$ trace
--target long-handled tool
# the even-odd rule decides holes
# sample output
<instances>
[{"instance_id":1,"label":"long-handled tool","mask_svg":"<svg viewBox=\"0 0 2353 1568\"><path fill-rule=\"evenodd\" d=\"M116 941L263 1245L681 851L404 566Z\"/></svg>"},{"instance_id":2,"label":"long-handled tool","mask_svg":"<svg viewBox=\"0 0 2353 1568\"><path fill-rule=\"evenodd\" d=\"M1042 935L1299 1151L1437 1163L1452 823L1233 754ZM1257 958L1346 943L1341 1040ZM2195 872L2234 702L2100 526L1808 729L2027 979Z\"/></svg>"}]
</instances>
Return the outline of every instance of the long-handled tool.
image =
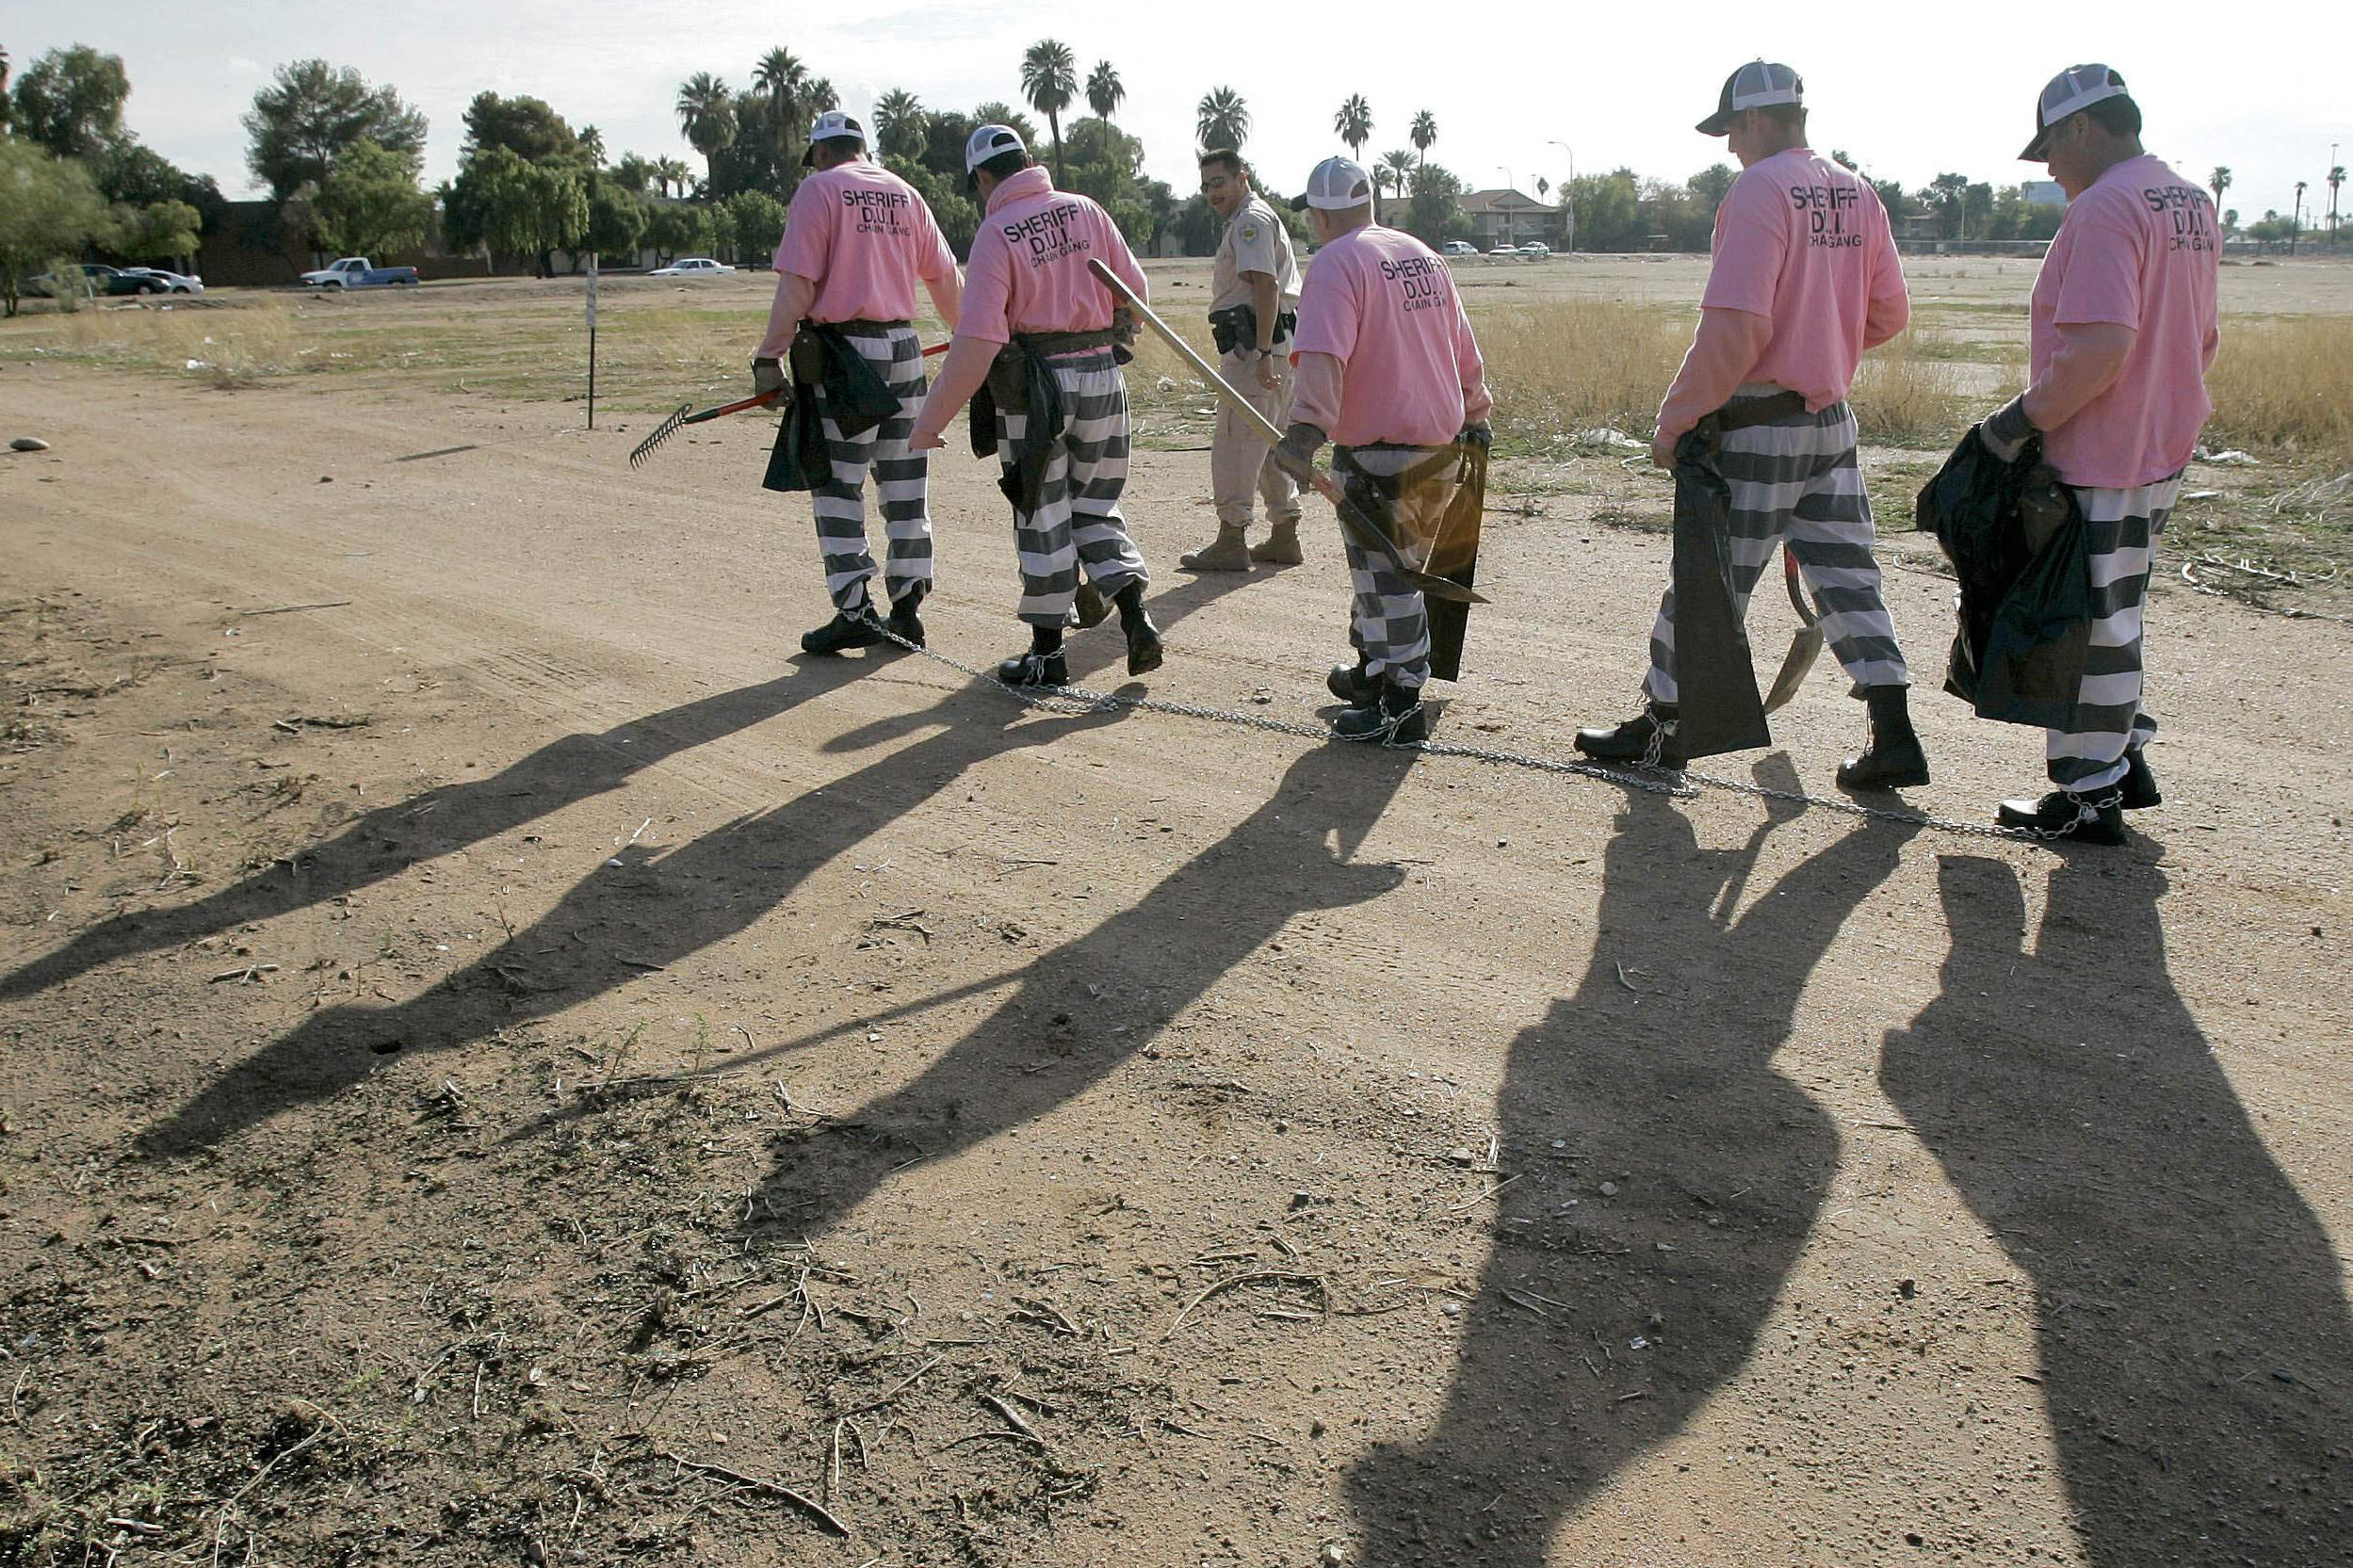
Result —
<instances>
[{"instance_id":1,"label":"long-handled tool","mask_svg":"<svg viewBox=\"0 0 2353 1568\"><path fill-rule=\"evenodd\" d=\"M1825 639L1819 623L1819 616L1809 604L1802 587L1797 560L1784 542L1785 585L1791 601L1803 622L1799 631L1794 634L1782 666L1762 704L1764 713L1775 713L1793 698L1823 649Z\"/></svg>"},{"instance_id":2,"label":"long-handled tool","mask_svg":"<svg viewBox=\"0 0 2353 1568\"><path fill-rule=\"evenodd\" d=\"M1416 568L1397 544L1378 524L1351 502L1326 474L1308 463L1301 477L1337 509L1343 527L1355 536L1360 543L1387 558L1393 569L1416 589L1432 597L1469 604L1488 603L1483 595L1456 581ZM1279 447L1283 436L1262 413L1215 371L1197 351L1154 313L1121 278L1096 258L1087 263L1094 275L1144 322L1203 379L1206 384L1270 446Z\"/></svg>"},{"instance_id":3,"label":"long-handled tool","mask_svg":"<svg viewBox=\"0 0 2353 1568\"><path fill-rule=\"evenodd\" d=\"M781 388L699 411L684 405L667 416L630 452L627 461L632 468L640 466L645 458L667 442L682 428L774 403L784 393ZM942 343L922 348L922 356L927 358L944 353L950 345Z\"/></svg>"}]
</instances>

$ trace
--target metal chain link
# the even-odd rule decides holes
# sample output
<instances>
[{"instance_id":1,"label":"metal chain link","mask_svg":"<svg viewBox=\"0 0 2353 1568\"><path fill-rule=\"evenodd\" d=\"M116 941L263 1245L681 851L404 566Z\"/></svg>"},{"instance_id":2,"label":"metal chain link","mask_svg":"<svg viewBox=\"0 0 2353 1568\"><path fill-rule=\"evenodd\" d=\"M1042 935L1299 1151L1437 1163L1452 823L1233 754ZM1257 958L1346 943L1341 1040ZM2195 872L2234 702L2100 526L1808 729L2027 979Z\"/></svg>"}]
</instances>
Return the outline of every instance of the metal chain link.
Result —
<instances>
[{"instance_id":1,"label":"metal chain link","mask_svg":"<svg viewBox=\"0 0 2353 1568\"><path fill-rule=\"evenodd\" d=\"M2042 844L2072 834L2075 823L2055 831L1981 825L1770 787L1688 769L1671 770L1655 767L1656 736L1650 760L1632 771L1531 753L1427 740L1390 747L1430 755L1592 780L1676 799L1696 799L1701 786L1762 800L1790 802L1855 817L1886 821L1955 835ZM1308 739L1331 740L1334 733L1325 725L1152 698L1125 697L1072 686L1055 687L1017 687L1000 679L993 670L979 668L898 636L876 617L870 623L886 640L998 689L1021 703L1047 712L1080 714L1112 708L1162 714Z\"/></svg>"}]
</instances>

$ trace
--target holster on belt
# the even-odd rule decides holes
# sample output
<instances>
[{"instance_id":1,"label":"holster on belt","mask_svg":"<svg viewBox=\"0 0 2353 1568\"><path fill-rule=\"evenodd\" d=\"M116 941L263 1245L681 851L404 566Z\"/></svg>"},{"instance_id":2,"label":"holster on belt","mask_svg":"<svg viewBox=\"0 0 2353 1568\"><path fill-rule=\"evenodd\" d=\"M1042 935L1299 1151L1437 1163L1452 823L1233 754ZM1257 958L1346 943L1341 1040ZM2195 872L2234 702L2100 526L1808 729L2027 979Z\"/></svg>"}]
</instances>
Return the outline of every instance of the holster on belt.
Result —
<instances>
[{"instance_id":1,"label":"holster on belt","mask_svg":"<svg viewBox=\"0 0 2353 1568\"><path fill-rule=\"evenodd\" d=\"M1258 333L1255 305L1245 302L1209 312L1209 318L1214 343L1220 355L1231 354L1241 348L1257 349ZM1296 330L1296 312L1285 311L1277 316L1273 343L1279 345L1292 336Z\"/></svg>"}]
</instances>

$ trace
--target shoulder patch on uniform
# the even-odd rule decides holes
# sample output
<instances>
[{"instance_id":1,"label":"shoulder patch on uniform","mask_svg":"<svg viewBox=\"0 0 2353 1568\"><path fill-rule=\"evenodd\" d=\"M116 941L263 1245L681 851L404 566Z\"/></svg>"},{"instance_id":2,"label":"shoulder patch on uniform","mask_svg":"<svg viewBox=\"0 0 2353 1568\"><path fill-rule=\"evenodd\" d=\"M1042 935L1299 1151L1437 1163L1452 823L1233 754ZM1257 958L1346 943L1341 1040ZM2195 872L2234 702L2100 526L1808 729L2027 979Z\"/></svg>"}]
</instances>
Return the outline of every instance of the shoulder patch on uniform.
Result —
<instances>
[{"instance_id":1,"label":"shoulder patch on uniform","mask_svg":"<svg viewBox=\"0 0 2353 1568\"><path fill-rule=\"evenodd\" d=\"M1254 224L1245 224L1241 231L1241 237L1245 241L1257 239L1258 231Z\"/></svg>"}]
</instances>

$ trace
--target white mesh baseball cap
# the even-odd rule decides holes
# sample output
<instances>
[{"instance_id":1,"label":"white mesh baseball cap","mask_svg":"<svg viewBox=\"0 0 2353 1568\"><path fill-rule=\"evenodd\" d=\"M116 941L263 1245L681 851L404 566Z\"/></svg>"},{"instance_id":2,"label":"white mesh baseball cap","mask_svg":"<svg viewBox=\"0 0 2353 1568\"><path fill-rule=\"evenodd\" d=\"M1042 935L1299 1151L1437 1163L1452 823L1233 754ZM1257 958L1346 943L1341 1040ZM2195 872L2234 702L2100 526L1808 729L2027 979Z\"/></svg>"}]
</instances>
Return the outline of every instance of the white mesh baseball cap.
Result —
<instances>
[{"instance_id":1,"label":"white mesh baseball cap","mask_svg":"<svg viewBox=\"0 0 2353 1568\"><path fill-rule=\"evenodd\" d=\"M965 154L965 161L968 176L982 164L1005 153L1028 151L1016 132L1002 124L984 124L976 128L968 138Z\"/></svg>"},{"instance_id":2,"label":"white mesh baseball cap","mask_svg":"<svg viewBox=\"0 0 2353 1568\"><path fill-rule=\"evenodd\" d=\"M1802 78L1789 66L1759 59L1739 67L1724 83L1716 112L1696 125L1698 133L1712 137L1727 135L1732 117L1752 108L1802 104Z\"/></svg>"},{"instance_id":3,"label":"white mesh baseball cap","mask_svg":"<svg viewBox=\"0 0 2353 1568\"><path fill-rule=\"evenodd\" d=\"M855 138L863 149L870 145L862 124L856 118L836 108L819 114L812 124L802 162L804 167L813 163L815 145L818 141L846 137Z\"/></svg>"},{"instance_id":4,"label":"white mesh baseball cap","mask_svg":"<svg viewBox=\"0 0 2353 1568\"><path fill-rule=\"evenodd\" d=\"M1305 192L1291 202L1292 210L1313 209L1341 211L1372 203L1374 187L1363 167L1344 156L1334 156L1322 161L1310 174Z\"/></svg>"},{"instance_id":5,"label":"white mesh baseball cap","mask_svg":"<svg viewBox=\"0 0 2353 1568\"><path fill-rule=\"evenodd\" d=\"M2044 161L2046 142L2052 127L2098 102L2129 95L2123 77L2111 68L2100 63L2071 66L2055 76L2043 89L2038 102L2034 137L2020 154L2021 161Z\"/></svg>"}]
</instances>

